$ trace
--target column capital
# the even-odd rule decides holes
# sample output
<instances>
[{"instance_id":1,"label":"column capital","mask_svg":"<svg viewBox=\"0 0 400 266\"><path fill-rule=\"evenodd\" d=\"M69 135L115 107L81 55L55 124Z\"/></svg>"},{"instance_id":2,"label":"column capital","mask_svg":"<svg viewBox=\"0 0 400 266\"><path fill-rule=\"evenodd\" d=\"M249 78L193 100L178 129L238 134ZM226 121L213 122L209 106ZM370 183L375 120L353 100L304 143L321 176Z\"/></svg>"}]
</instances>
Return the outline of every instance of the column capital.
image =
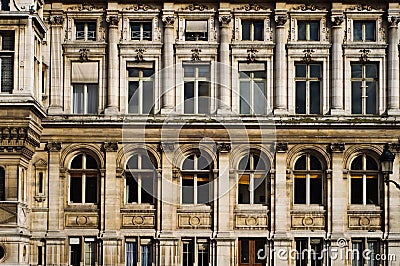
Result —
<instances>
[{"instance_id":1,"label":"column capital","mask_svg":"<svg viewBox=\"0 0 400 266\"><path fill-rule=\"evenodd\" d=\"M116 152L118 149L118 143L116 142L104 142L102 146L102 150L106 152Z\"/></svg>"},{"instance_id":2,"label":"column capital","mask_svg":"<svg viewBox=\"0 0 400 266\"><path fill-rule=\"evenodd\" d=\"M119 23L119 19L117 15L111 15L106 18L106 21L109 25L109 27L117 27Z\"/></svg>"},{"instance_id":3,"label":"column capital","mask_svg":"<svg viewBox=\"0 0 400 266\"><path fill-rule=\"evenodd\" d=\"M397 28L398 26L399 21L400 23L400 16L396 16L392 15L394 16L388 16L389 28Z\"/></svg>"},{"instance_id":4,"label":"column capital","mask_svg":"<svg viewBox=\"0 0 400 266\"><path fill-rule=\"evenodd\" d=\"M288 143L286 142L277 142L276 144L276 148L275 148L277 152L287 152L288 148Z\"/></svg>"},{"instance_id":5,"label":"column capital","mask_svg":"<svg viewBox=\"0 0 400 266\"><path fill-rule=\"evenodd\" d=\"M231 149L231 144L229 143L218 143L217 146L217 151L221 153L226 153L230 151Z\"/></svg>"},{"instance_id":6,"label":"column capital","mask_svg":"<svg viewBox=\"0 0 400 266\"><path fill-rule=\"evenodd\" d=\"M228 15L226 14L222 15L220 15L219 18L219 22L221 23L221 27L225 27L229 26L230 23L232 19L232 17L229 13Z\"/></svg>"},{"instance_id":7,"label":"column capital","mask_svg":"<svg viewBox=\"0 0 400 266\"><path fill-rule=\"evenodd\" d=\"M48 142L46 145L46 149L51 152L57 152L61 150L61 142Z\"/></svg>"},{"instance_id":8,"label":"column capital","mask_svg":"<svg viewBox=\"0 0 400 266\"><path fill-rule=\"evenodd\" d=\"M62 26L62 25L64 21L64 17L61 15L53 15L49 17L49 21L48 19L50 25L55 26Z\"/></svg>"},{"instance_id":9,"label":"column capital","mask_svg":"<svg viewBox=\"0 0 400 266\"><path fill-rule=\"evenodd\" d=\"M333 27L340 27L344 21L344 16L342 15L332 15L331 18L331 20Z\"/></svg>"},{"instance_id":10,"label":"column capital","mask_svg":"<svg viewBox=\"0 0 400 266\"><path fill-rule=\"evenodd\" d=\"M176 20L175 16L171 15L166 15L162 17L162 21L163 21L166 27L173 27L173 26L175 22L175 18Z\"/></svg>"},{"instance_id":11,"label":"column capital","mask_svg":"<svg viewBox=\"0 0 400 266\"><path fill-rule=\"evenodd\" d=\"M329 147L329 149L333 152L343 152L345 149L345 143L331 143Z\"/></svg>"},{"instance_id":12,"label":"column capital","mask_svg":"<svg viewBox=\"0 0 400 266\"><path fill-rule=\"evenodd\" d=\"M286 23L288 19L287 15L276 15L275 17L275 21L278 27L282 27L285 26Z\"/></svg>"}]
</instances>

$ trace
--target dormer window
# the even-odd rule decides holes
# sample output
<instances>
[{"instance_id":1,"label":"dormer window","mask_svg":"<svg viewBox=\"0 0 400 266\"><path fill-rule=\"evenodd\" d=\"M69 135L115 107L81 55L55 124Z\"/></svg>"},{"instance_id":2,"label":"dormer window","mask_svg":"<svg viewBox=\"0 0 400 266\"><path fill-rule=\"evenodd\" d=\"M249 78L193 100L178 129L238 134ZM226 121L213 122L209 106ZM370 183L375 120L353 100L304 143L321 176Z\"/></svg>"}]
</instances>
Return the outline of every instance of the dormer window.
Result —
<instances>
[{"instance_id":1,"label":"dormer window","mask_svg":"<svg viewBox=\"0 0 400 266\"><path fill-rule=\"evenodd\" d=\"M190 21L186 21L185 36L185 40L188 41L208 41L208 22L205 20L194 21L188 20Z\"/></svg>"}]
</instances>

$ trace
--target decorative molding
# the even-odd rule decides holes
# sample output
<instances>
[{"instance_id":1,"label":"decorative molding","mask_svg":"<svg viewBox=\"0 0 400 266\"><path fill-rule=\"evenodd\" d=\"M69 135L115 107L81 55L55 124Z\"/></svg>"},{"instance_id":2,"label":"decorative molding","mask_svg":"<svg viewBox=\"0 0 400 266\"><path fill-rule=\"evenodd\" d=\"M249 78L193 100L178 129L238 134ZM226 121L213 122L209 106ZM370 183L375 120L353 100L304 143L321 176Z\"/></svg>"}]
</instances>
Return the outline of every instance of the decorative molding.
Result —
<instances>
[{"instance_id":1,"label":"decorative molding","mask_svg":"<svg viewBox=\"0 0 400 266\"><path fill-rule=\"evenodd\" d=\"M192 61L200 61L201 59L200 60L200 55L201 49L197 48L195 48L191 50L192 54Z\"/></svg>"},{"instance_id":2,"label":"decorative molding","mask_svg":"<svg viewBox=\"0 0 400 266\"><path fill-rule=\"evenodd\" d=\"M361 53L360 58L360 62L365 63L369 61L368 57L370 52L370 50L368 49L363 49L359 51Z\"/></svg>"},{"instance_id":3,"label":"decorative molding","mask_svg":"<svg viewBox=\"0 0 400 266\"><path fill-rule=\"evenodd\" d=\"M251 48L247 50L248 56L247 55L247 60L248 62L252 62L256 61L256 53L257 53L260 51L254 48Z\"/></svg>"},{"instance_id":4,"label":"decorative molding","mask_svg":"<svg viewBox=\"0 0 400 266\"><path fill-rule=\"evenodd\" d=\"M106 22L110 25L108 26L118 26L119 22L119 20L118 16L114 15L113 16L109 16L106 18Z\"/></svg>"},{"instance_id":5,"label":"decorative molding","mask_svg":"<svg viewBox=\"0 0 400 266\"><path fill-rule=\"evenodd\" d=\"M155 217L154 210L135 210L132 214L129 210L129 213L122 213L122 227L127 228L150 228L148 229L154 228L155 224Z\"/></svg>"},{"instance_id":6,"label":"decorative molding","mask_svg":"<svg viewBox=\"0 0 400 266\"><path fill-rule=\"evenodd\" d=\"M288 19L287 15L278 15L276 16L275 17L275 21L278 27L279 26L284 26L286 23Z\"/></svg>"},{"instance_id":7,"label":"decorative molding","mask_svg":"<svg viewBox=\"0 0 400 266\"><path fill-rule=\"evenodd\" d=\"M333 16L331 17L331 21L334 27L335 25L336 27L341 26L341 25L344 21L344 16Z\"/></svg>"},{"instance_id":8,"label":"decorative molding","mask_svg":"<svg viewBox=\"0 0 400 266\"><path fill-rule=\"evenodd\" d=\"M329 147L332 152L343 152L345 149L345 143L331 143Z\"/></svg>"},{"instance_id":9,"label":"decorative molding","mask_svg":"<svg viewBox=\"0 0 400 266\"><path fill-rule=\"evenodd\" d=\"M315 51L311 49L307 49L303 50L304 55L302 59L303 62L306 63L311 63L312 61L312 53L316 52Z\"/></svg>"},{"instance_id":10,"label":"decorative molding","mask_svg":"<svg viewBox=\"0 0 400 266\"><path fill-rule=\"evenodd\" d=\"M40 158L40 159L36 161L33 165L34 165L35 169L40 169L44 170L47 169L47 165L48 165L46 161L44 159Z\"/></svg>"},{"instance_id":11,"label":"decorative molding","mask_svg":"<svg viewBox=\"0 0 400 266\"><path fill-rule=\"evenodd\" d=\"M74 7L70 7L66 10L77 11L104 11L104 8L102 7L96 6L92 4L86 3L82 3L84 4L73 6Z\"/></svg>"},{"instance_id":12,"label":"decorative molding","mask_svg":"<svg viewBox=\"0 0 400 266\"><path fill-rule=\"evenodd\" d=\"M158 147L160 151L169 152L173 152L175 149L175 144L172 142L162 142Z\"/></svg>"},{"instance_id":13,"label":"decorative molding","mask_svg":"<svg viewBox=\"0 0 400 266\"><path fill-rule=\"evenodd\" d=\"M102 146L102 150L106 152L114 152L118 151L118 143L116 142L104 142Z\"/></svg>"},{"instance_id":14,"label":"decorative molding","mask_svg":"<svg viewBox=\"0 0 400 266\"><path fill-rule=\"evenodd\" d=\"M85 62L89 61L88 55L89 51L89 49L85 48L83 48L79 50L79 57L81 62Z\"/></svg>"},{"instance_id":15,"label":"decorative molding","mask_svg":"<svg viewBox=\"0 0 400 266\"><path fill-rule=\"evenodd\" d=\"M41 203L39 202L44 202L46 200L46 196L44 195L35 195L34 197L35 201Z\"/></svg>"},{"instance_id":16,"label":"decorative molding","mask_svg":"<svg viewBox=\"0 0 400 266\"><path fill-rule=\"evenodd\" d=\"M137 53L135 57L136 57L136 61L139 62L143 62L144 60L144 54L146 51L147 50L143 48L139 48L134 51Z\"/></svg>"},{"instance_id":17,"label":"decorative molding","mask_svg":"<svg viewBox=\"0 0 400 266\"><path fill-rule=\"evenodd\" d=\"M229 152L231 149L231 144L229 143L218 143L217 146L217 151L220 152L224 153L225 152Z\"/></svg>"},{"instance_id":18,"label":"decorative molding","mask_svg":"<svg viewBox=\"0 0 400 266\"><path fill-rule=\"evenodd\" d=\"M181 171L178 167L174 167L172 170L172 177L175 178L180 178L181 176Z\"/></svg>"},{"instance_id":19,"label":"decorative molding","mask_svg":"<svg viewBox=\"0 0 400 266\"><path fill-rule=\"evenodd\" d=\"M400 17L398 16L388 16L389 27L398 27L398 23L400 22Z\"/></svg>"},{"instance_id":20,"label":"decorative molding","mask_svg":"<svg viewBox=\"0 0 400 266\"><path fill-rule=\"evenodd\" d=\"M64 19L65 18L61 15L53 15L55 16L50 16L48 22L49 20L49 24L55 26L59 26L63 25Z\"/></svg>"},{"instance_id":21,"label":"decorative molding","mask_svg":"<svg viewBox=\"0 0 400 266\"><path fill-rule=\"evenodd\" d=\"M46 145L46 149L51 152L57 152L61 150L62 146L61 142L48 142Z\"/></svg>"},{"instance_id":22,"label":"decorative molding","mask_svg":"<svg viewBox=\"0 0 400 266\"><path fill-rule=\"evenodd\" d=\"M320 7L310 3L306 3L308 4L304 4L294 7L293 10L308 11L327 10L325 9L327 8Z\"/></svg>"},{"instance_id":23,"label":"decorative molding","mask_svg":"<svg viewBox=\"0 0 400 266\"><path fill-rule=\"evenodd\" d=\"M163 15L162 20L165 24L167 26L173 26L175 22L175 18L176 20L175 16L164 16Z\"/></svg>"},{"instance_id":24,"label":"decorative molding","mask_svg":"<svg viewBox=\"0 0 400 266\"><path fill-rule=\"evenodd\" d=\"M221 15L223 16L219 16L219 21L221 24L222 25L228 25L231 21L232 20L232 16L230 15Z\"/></svg>"},{"instance_id":25,"label":"decorative molding","mask_svg":"<svg viewBox=\"0 0 400 266\"><path fill-rule=\"evenodd\" d=\"M248 4L244 5L239 8L238 9L238 10L251 11L257 11L264 10L264 7L260 5L253 3Z\"/></svg>"},{"instance_id":26,"label":"decorative molding","mask_svg":"<svg viewBox=\"0 0 400 266\"><path fill-rule=\"evenodd\" d=\"M378 10L370 5L363 4L359 4L349 8L349 10L360 11L369 11Z\"/></svg>"},{"instance_id":27,"label":"decorative molding","mask_svg":"<svg viewBox=\"0 0 400 266\"><path fill-rule=\"evenodd\" d=\"M192 11L197 10L202 11L207 10L210 8L207 6L202 4L198 4L194 3L195 4L192 4L180 10L187 10Z\"/></svg>"},{"instance_id":28,"label":"decorative molding","mask_svg":"<svg viewBox=\"0 0 400 266\"><path fill-rule=\"evenodd\" d=\"M156 11L157 9L147 4L136 4L138 5L133 5L126 8L125 9L125 10L142 11L148 11L152 10Z\"/></svg>"},{"instance_id":29,"label":"decorative molding","mask_svg":"<svg viewBox=\"0 0 400 266\"><path fill-rule=\"evenodd\" d=\"M277 141L275 150L278 152L286 152L288 149L288 143L282 142L278 142Z\"/></svg>"}]
</instances>

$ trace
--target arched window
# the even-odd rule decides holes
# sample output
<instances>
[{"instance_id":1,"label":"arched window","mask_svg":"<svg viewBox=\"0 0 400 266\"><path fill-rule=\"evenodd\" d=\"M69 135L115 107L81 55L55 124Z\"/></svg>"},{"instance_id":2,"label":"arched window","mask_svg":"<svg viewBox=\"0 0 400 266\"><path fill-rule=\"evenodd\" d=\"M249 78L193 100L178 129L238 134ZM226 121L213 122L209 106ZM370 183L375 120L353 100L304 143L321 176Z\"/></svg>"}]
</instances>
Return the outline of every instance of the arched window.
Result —
<instances>
[{"instance_id":1,"label":"arched window","mask_svg":"<svg viewBox=\"0 0 400 266\"><path fill-rule=\"evenodd\" d=\"M379 169L377 163L371 156L364 154L358 156L352 161L350 169L350 177L351 189L350 194L351 204L364 204L362 205L370 204L379 205L379 195L380 185L378 181Z\"/></svg>"},{"instance_id":2,"label":"arched window","mask_svg":"<svg viewBox=\"0 0 400 266\"><path fill-rule=\"evenodd\" d=\"M85 153L82 153L77 155L73 158L71 162L69 171L70 175L70 203L98 203L98 178L99 174L97 161L90 155Z\"/></svg>"},{"instance_id":3,"label":"arched window","mask_svg":"<svg viewBox=\"0 0 400 266\"><path fill-rule=\"evenodd\" d=\"M238 192L238 204L267 204L267 193L268 181L266 177L269 171L270 167L258 154L251 153L251 154L244 156L239 163Z\"/></svg>"},{"instance_id":4,"label":"arched window","mask_svg":"<svg viewBox=\"0 0 400 266\"><path fill-rule=\"evenodd\" d=\"M184 161L182 165L182 204L205 204L210 202L210 198L211 186L212 175L213 163L204 156L200 156L190 155Z\"/></svg>"},{"instance_id":5,"label":"arched window","mask_svg":"<svg viewBox=\"0 0 400 266\"><path fill-rule=\"evenodd\" d=\"M5 172L4 168L0 167L0 201L4 201L5 199Z\"/></svg>"},{"instance_id":6,"label":"arched window","mask_svg":"<svg viewBox=\"0 0 400 266\"><path fill-rule=\"evenodd\" d=\"M155 159L146 154L134 154L128 161L126 167L126 203L136 203L140 204L144 203L153 204L155 203L155 196L157 191L156 187L157 181L157 176Z\"/></svg>"},{"instance_id":7,"label":"arched window","mask_svg":"<svg viewBox=\"0 0 400 266\"><path fill-rule=\"evenodd\" d=\"M294 204L323 204L323 191L324 191L322 178L323 176L323 168L320 160L316 157L310 154L304 154L297 159L294 166Z\"/></svg>"}]
</instances>

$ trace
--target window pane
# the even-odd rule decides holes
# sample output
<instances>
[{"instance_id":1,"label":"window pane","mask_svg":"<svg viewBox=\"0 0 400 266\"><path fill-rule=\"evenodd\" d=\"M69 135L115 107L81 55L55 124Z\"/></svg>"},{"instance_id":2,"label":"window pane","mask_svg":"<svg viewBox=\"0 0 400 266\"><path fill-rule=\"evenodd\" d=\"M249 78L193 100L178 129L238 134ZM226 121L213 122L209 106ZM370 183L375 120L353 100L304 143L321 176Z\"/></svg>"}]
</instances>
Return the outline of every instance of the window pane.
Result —
<instances>
[{"instance_id":1,"label":"window pane","mask_svg":"<svg viewBox=\"0 0 400 266\"><path fill-rule=\"evenodd\" d=\"M306 77L306 75L307 65L303 64L296 64L295 68L296 76L297 77Z\"/></svg>"},{"instance_id":2,"label":"window pane","mask_svg":"<svg viewBox=\"0 0 400 266\"><path fill-rule=\"evenodd\" d=\"M83 114L84 112L84 100L83 102L84 94L84 89L83 85L79 85L75 84L77 85L73 85L73 113L76 114Z\"/></svg>"},{"instance_id":3,"label":"window pane","mask_svg":"<svg viewBox=\"0 0 400 266\"><path fill-rule=\"evenodd\" d=\"M197 177L197 203L200 204L204 204L209 202L210 200L209 195L210 187L209 178L209 174L198 174Z\"/></svg>"},{"instance_id":4,"label":"window pane","mask_svg":"<svg viewBox=\"0 0 400 266\"><path fill-rule=\"evenodd\" d=\"M363 163L363 157L361 156L356 157L352 162L351 165L351 170L363 170L363 165L362 167Z\"/></svg>"},{"instance_id":5,"label":"window pane","mask_svg":"<svg viewBox=\"0 0 400 266\"><path fill-rule=\"evenodd\" d=\"M266 181L266 177L263 175L255 175L254 178L254 203L257 204L266 204L266 184L265 186Z\"/></svg>"},{"instance_id":6,"label":"window pane","mask_svg":"<svg viewBox=\"0 0 400 266\"><path fill-rule=\"evenodd\" d=\"M319 39L319 22L315 21L317 22L310 22L310 40L313 41L318 41Z\"/></svg>"},{"instance_id":7,"label":"window pane","mask_svg":"<svg viewBox=\"0 0 400 266\"><path fill-rule=\"evenodd\" d=\"M316 78L320 78L321 76L321 65L317 64L311 64L310 67L310 77Z\"/></svg>"},{"instance_id":8,"label":"window pane","mask_svg":"<svg viewBox=\"0 0 400 266\"><path fill-rule=\"evenodd\" d=\"M195 73L195 69L194 66L184 66L184 77L194 77Z\"/></svg>"},{"instance_id":9,"label":"window pane","mask_svg":"<svg viewBox=\"0 0 400 266\"><path fill-rule=\"evenodd\" d=\"M75 156L71 163L71 169L82 169L82 154L78 154L80 155Z\"/></svg>"},{"instance_id":10,"label":"window pane","mask_svg":"<svg viewBox=\"0 0 400 266\"><path fill-rule=\"evenodd\" d=\"M128 68L128 76L131 77L139 77L139 69L137 68Z\"/></svg>"},{"instance_id":11,"label":"window pane","mask_svg":"<svg viewBox=\"0 0 400 266\"><path fill-rule=\"evenodd\" d=\"M140 23L136 22L132 22L134 23L131 23L131 39L134 40L140 40Z\"/></svg>"},{"instance_id":12,"label":"window pane","mask_svg":"<svg viewBox=\"0 0 400 266\"><path fill-rule=\"evenodd\" d=\"M150 204L154 203L153 196L156 190L154 188L154 176L151 172L151 174L143 174L141 177L141 203L150 203Z\"/></svg>"},{"instance_id":13,"label":"window pane","mask_svg":"<svg viewBox=\"0 0 400 266\"><path fill-rule=\"evenodd\" d=\"M352 259L352 266L362 266L364 265L363 256L363 252L364 250L363 245L364 247L362 240L358 241L352 241L352 253L351 251Z\"/></svg>"},{"instance_id":14,"label":"window pane","mask_svg":"<svg viewBox=\"0 0 400 266\"><path fill-rule=\"evenodd\" d=\"M362 41L362 22L360 22L354 21L353 24L353 40L356 41Z\"/></svg>"},{"instance_id":15,"label":"window pane","mask_svg":"<svg viewBox=\"0 0 400 266\"><path fill-rule=\"evenodd\" d=\"M240 262L243 263L249 263L250 259L249 256L250 254L249 249L249 240L245 239L241 239L243 240L240 240Z\"/></svg>"},{"instance_id":16,"label":"window pane","mask_svg":"<svg viewBox=\"0 0 400 266\"><path fill-rule=\"evenodd\" d=\"M95 242L85 242L84 248L85 258L85 265L95 266L96 258L96 246Z\"/></svg>"},{"instance_id":17,"label":"window pane","mask_svg":"<svg viewBox=\"0 0 400 266\"><path fill-rule=\"evenodd\" d=\"M7 92L11 93L13 89L13 60L14 60L13 56L9 55L3 55L0 57L1 69L1 92Z\"/></svg>"},{"instance_id":18,"label":"window pane","mask_svg":"<svg viewBox=\"0 0 400 266\"><path fill-rule=\"evenodd\" d=\"M142 253L141 258L141 266L151 266L152 264L152 245L150 244L146 245L141 245L141 249Z\"/></svg>"},{"instance_id":19,"label":"window pane","mask_svg":"<svg viewBox=\"0 0 400 266\"><path fill-rule=\"evenodd\" d=\"M89 22L91 23L87 23L88 30L87 35L87 39L91 40L95 40L96 36L96 23L94 22Z\"/></svg>"},{"instance_id":20,"label":"window pane","mask_svg":"<svg viewBox=\"0 0 400 266\"><path fill-rule=\"evenodd\" d=\"M128 91L128 113L139 113L139 91L138 93L139 82L135 81L130 81L128 85L129 86Z\"/></svg>"},{"instance_id":21,"label":"window pane","mask_svg":"<svg viewBox=\"0 0 400 266\"><path fill-rule=\"evenodd\" d=\"M351 67L351 77L354 78L362 78L362 65L360 64L352 64Z\"/></svg>"},{"instance_id":22,"label":"window pane","mask_svg":"<svg viewBox=\"0 0 400 266\"><path fill-rule=\"evenodd\" d=\"M296 113L299 114L305 114L306 112L306 82L301 81L297 81L296 84Z\"/></svg>"},{"instance_id":23,"label":"window pane","mask_svg":"<svg viewBox=\"0 0 400 266\"><path fill-rule=\"evenodd\" d=\"M361 114L362 112L362 89L361 87L362 83L360 82L352 82L352 114Z\"/></svg>"},{"instance_id":24,"label":"window pane","mask_svg":"<svg viewBox=\"0 0 400 266\"><path fill-rule=\"evenodd\" d=\"M86 182L85 199L86 203L97 203L97 177L96 175L90 176L87 175L86 178Z\"/></svg>"},{"instance_id":25,"label":"window pane","mask_svg":"<svg viewBox=\"0 0 400 266\"><path fill-rule=\"evenodd\" d=\"M193 114L194 112L194 82L185 82L184 85L184 113L189 114Z\"/></svg>"},{"instance_id":26,"label":"window pane","mask_svg":"<svg viewBox=\"0 0 400 266\"><path fill-rule=\"evenodd\" d=\"M304 21L299 21L297 22L298 30L298 40L306 40L306 22Z\"/></svg>"},{"instance_id":27,"label":"window pane","mask_svg":"<svg viewBox=\"0 0 400 266\"><path fill-rule=\"evenodd\" d=\"M320 114L321 112L321 107L320 82L318 81L316 82L310 82L310 114Z\"/></svg>"},{"instance_id":28,"label":"window pane","mask_svg":"<svg viewBox=\"0 0 400 266\"><path fill-rule=\"evenodd\" d=\"M1 10L8 11L10 11L10 0L1 0Z\"/></svg>"},{"instance_id":29,"label":"window pane","mask_svg":"<svg viewBox=\"0 0 400 266\"><path fill-rule=\"evenodd\" d=\"M294 203L297 204L306 204L306 176L304 175L296 175L294 179Z\"/></svg>"},{"instance_id":30,"label":"window pane","mask_svg":"<svg viewBox=\"0 0 400 266\"><path fill-rule=\"evenodd\" d=\"M375 41L375 22L366 22L365 25L365 40L368 41Z\"/></svg>"},{"instance_id":31,"label":"window pane","mask_svg":"<svg viewBox=\"0 0 400 266\"><path fill-rule=\"evenodd\" d=\"M138 201L138 189L137 178L130 174L127 174L126 179L126 198L128 203L137 203Z\"/></svg>"},{"instance_id":32,"label":"window pane","mask_svg":"<svg viewBox=\"0 0 400 266\"><path fill-rule=\"evenodd\" d=\"M207 81L199 81L198 84L198 91L199 97L198 102L199 100L198 113L201 114L207 114L210 112L209 109L209 102L210 98L209 91L210 83Z\"/></svg>"},{"instance_id":33,"label":"window pane","mask_svg":"<svg viewBox=\"0 0 400 266\"><path fill-rule=\"evenodd\" d=\"M254 261L257 263L266 263L266 259L260 259L259 256L259 254L261 258L265 257L265 255L269 255L269 249L266 249L266 241L263 239L256 239L254 240L255 244L255 250L254 254L255 256ZM260 249L263 252L258 253Z\"/></svg>"},{"instance_id":34,"label":"window pane","mask_svg":"<svg viewBox=\"0 0 400 266\"><path fill-rule=\"evenodd\" d=\"M143 24L143 39L146 40L152 40L152 23L150 22L146 22L144 23Z\"/></svg>"},{"instance_id":35,"label":"window pane","mask_svg":"<svg viewBox=\"0 0 400 266\"><path fill-rule=\"evenodd\" d=\"M98 92L97 85L87 85L87 91L88 89L87 95L88 93L87 106L87 113L90 114L96 114L98 111L98 95L97 90Z\"/></svg>"},{"instance_id":36,"label":"window pane","mask_svg":"<svg viewBox=\"0 0 400 266\"><path fill-rule=\"evenodd\" d=\"M81 260L81 245L79 244L73 244L75 245L70 245L70 253L71 251L70 264L72 266L80 266Z\"/></svg>"},{"instance_id":37,"label":"window pane","mask_svg":"<svg viewBox=\"0 0 400 266\"><path fill-rule=\"evenodd\" d=\"M296 259L296 266L303 266L307 265L308 257L307 251L308 249L308 240L306 239L296 239L296 252L297 250Z\"/></svg>"},{"instance_id":38,"label":"window pane","mask_svg":"<svg viewBox=\"0 0 400 266\"><path fill-rule=\"evenodd\" d=\"M322 170L321 162L314 156L312 155L310 155L310 170Z\"/></svg>"},{"instance_id":39,"label":"window pane","mask_svg":"<svg viewBox=\"0 0 400 266\"><path fill-rule=\"evenodd\" d=\"M250 114L250 104L251 106L250 97L250 82L246 82L242 81L240 83L240 113L243 114Z\"/></svg>"},{"instance_id":40,"label":"window pane","mask_svg":"<svg viewBox=\"0 0 400 266\"><path fill-rule=\"evenodd\" d=\"M183 242L183 266L193 266L194 260L194 247L193 240L186 240L184 241Z\"/></svg>"},{"instance_id":41,"label":"window pane","mask_svg":"<svg viewBox=\"0 0 400 266\"><path fill-rule=\"evenodd\" d=\"M143 84L143 93L142 91L143 97L143 108L142 113L145 114L149 114L153 113L154 98L153 89L153 81L144 81Z\"/></svg>"},{"instance_id":42,"label":"window pane","mask_svg":"<svg viewBox=\"0 0 400 266\"><path fill-rule=\"evenodd\" d=\"M193 176L189 175L187 176L183 176L182 179L182 203L185 204L193 204L194 202L194 181Z\"/></svg>"},{"instance_id":43,"label":"window pane","mask_svg":"<svg viewBox=\"0 0 400 266\"><path fill-rule=\"evenodd\" d=\"M323 190L322 183L322 179L320 175L315 175L317 176L311 176L314 178L310 178L310 204L322 204L322 194Z\"/></svg>"},{"instance_id":44,"label":"window pane","mask_svg":"<svg viewBox=\"0 0 400 266\"><path fill-rule=\"evenodd\" d=\"M249 21L242 21L242 40L251 40L250 37L251 29L250 31L251 22Z\"/></svg>"},{"instance_id":45,"label":"window pane","mask_svg":"<svg viewBox=\"0 0 400 266\"><path fill-rule=\"evenodd\" d=\"M323 246L322 240L320 239L311 239L310 241L310 245L311 251L310 249L311 259L311 266L322 266L323 264L323 256L326 254L322 254Z\"/></svg>"},{"instance_id":46,"label":"window pane","mask_svg":"<svg viewBox=\"0 0 400 266\"><path fill-rule=\"evenodd\" d=\"M78 175L79 176L71 176L70 198L70 201L73 203L82 203L82 177Z\"/></svg>"},{"instance_id":47,"label":"window pane","mask_svg":"<svg viewBox=\"0 0 400 266\"><path fill-rule=\"evenodd\" d=\"M366 193L367 199L366 204L373 204L378 205L379 201L378 197L379 193L379 189L378 180L377 176L367 176L366 181Z\"/></svg>"},{"instance_id":48,"label":"window pane","mask_svg":"<svg viewBox=\"0 0 400 266\"><path fill-rule=\"evenodd\" d=\"M4 168L0 167L0 200L3 201L5 200L5 172Z\"/></svg>"},{"instance_id":49,"label":"window pane","mask_svg":"<svg viewBox=\"0 0 400 266\"><path fill-rule=\"evenodd\" d=\"M208 65L202 65L204 66L200 66L196 67L198 68L198 76L200 77L204 77L208 78L210 75L210 69Z\"/></svg>"},{"instance_id":50,"label":"window pane","mask_svg":"<svg viewBox=\"0 0 400 266\"><path fill-rule=\"evenodd\" d=\"M239 179L238 203L241 204L249 204L250 202L250 176L248 175L242 175Z\"/></svg>"},{"instance_id":51,"label":"window pane","mask_svg":"<svg viewBox=\"0 0 400 266\"><path fill-rule=\"evenodd\" d=\"M377 258L376 255L379 254L380 254L379 246L379 242L376 240L368 240L368 248L371 252L370 256L369 254L368 266L378 266L380 265L380 261L375 258Z\"/></svg>"},{"instance_id":52,"label":"window pane","mask_svg":"<svg viewBox=\"0 0 400 266\"><path fill-rule=\"evenodd\" d=\"M198 256L198 265L201 266L209 266L209 246L207 242L203 242L205 243L199 243L197 244Z\"/></svg>"},{"instance_id":53,"label":"window pane","mask_svg":"<svg viewBox=\"0 0 400 266\"><path fill-rule=\"evenodd\" d=\"M263 39L263 33L264 23L262 22L255 22L253 23L254 27L254 40L258 41L262 41Z\"/></svg>"},{"instance_id":54,"label":"window pane","mask_svg":"<svg viewBox=\"0 0 400 266\"><path fill-rule=\"evenodd\" d=\"M136 155L138 154L134 155L128 160L127 165L127 169L136 169L140 168L138 166L138 155Z\"/></svg>"},{"instance_id":55,"label":"window pane","mask_svg":"<svg viewBox=\"0 0 400 266\"><path fill-rule=\"evenodd\" d=\"M185 159L183 163L182 170L194 170L194 157L195 156L191 155L189 156Z\"/></svg>"},{"instance_id":56,"label":"window pane","mask_svg":"<svg viewBox=\"0 0 400 266\"><path fill-rule=\"evenodd\" d=\"M366 113L369 114L375 114L377 113L376 92L376 82L367 82L366 85L367 85L366 92L367 96L366 101Z\"/></svg>"},{"instance_id":57,"label":"window pane","mask_svg":"<svg viewBox=\"0 0 400 266\"><path fill-rule=\"evenodd\" d=\"M126 266L136 266L137 258L137 243L135 242L126 242Z\"/></svg>"},{"instance_id":58,"label":"window pane","mask_svg":"<svg viewBox=\"0 0 400 266\"><path fill-rule=\"evenodd\" d=\"M351 179L351 204L363 204L363 181L362 176L352 176Z\"/></svg>"},{"instance_id":59,"label":"window pane","mask_svg":"<svg viewBox=\"0 0 400 266\"><path fill-rule=\"evenodd\" d=\"M88 155L86 155L86 169L95 169L99 168L97 166L97 162L92 156Z\"/></svg>"},{"instance_id":60,"label":"window pane","mask_svg":"<svg viewBox=\"0 0 400 266\"><path fill-rule=\"evenodd\" d=\"M264 81L260 81L262 82L256 82L255 81L253 91L254 89L254 113L257 114L264 114L265 112L265 100L266 102L265 95L265 85Z\"/></svg>"},{"instance_id":61,"label":"window pane","mask_svg":"<svg viewBox=\"0 0 400 266\"><path fill-rule=\"evenodd\" d=\"M296 160L296 161L294 169L297 170L306 170L306 157L307 159L306 155L304 155L302 156Z\"/></svg>"},{"instance_id":62,"label":"window pane","mask_svg":"<svg viewBox=\"0 0 400 266\"><path fill-rule=\"evenodd\" d=\"M366 73L366 77L369 78L376 78L378 77L377 70L377 65L373 64L367 64L366 66L365 64Z\"/></svg>"},{"instance_id":63,"label":"window pane","mask_svg":"<svg viewBox=\"0 0 400 266\"><path fill-rule=\"evenodd\" d=\"M366 170L378 170L378 166L375 160L371 157L367 155L366 158Z\"/></svg>"},{"instance_id":64,"label":"window pane","mask_svg":"<svg viewBox=\"0 0 400 266\"><path fill-rule=\"evenodd\" d=\"M250 158L247 154L245 157L243 157L239 163L239 170L250 170Z\"/></svg>"}]
</instances>

